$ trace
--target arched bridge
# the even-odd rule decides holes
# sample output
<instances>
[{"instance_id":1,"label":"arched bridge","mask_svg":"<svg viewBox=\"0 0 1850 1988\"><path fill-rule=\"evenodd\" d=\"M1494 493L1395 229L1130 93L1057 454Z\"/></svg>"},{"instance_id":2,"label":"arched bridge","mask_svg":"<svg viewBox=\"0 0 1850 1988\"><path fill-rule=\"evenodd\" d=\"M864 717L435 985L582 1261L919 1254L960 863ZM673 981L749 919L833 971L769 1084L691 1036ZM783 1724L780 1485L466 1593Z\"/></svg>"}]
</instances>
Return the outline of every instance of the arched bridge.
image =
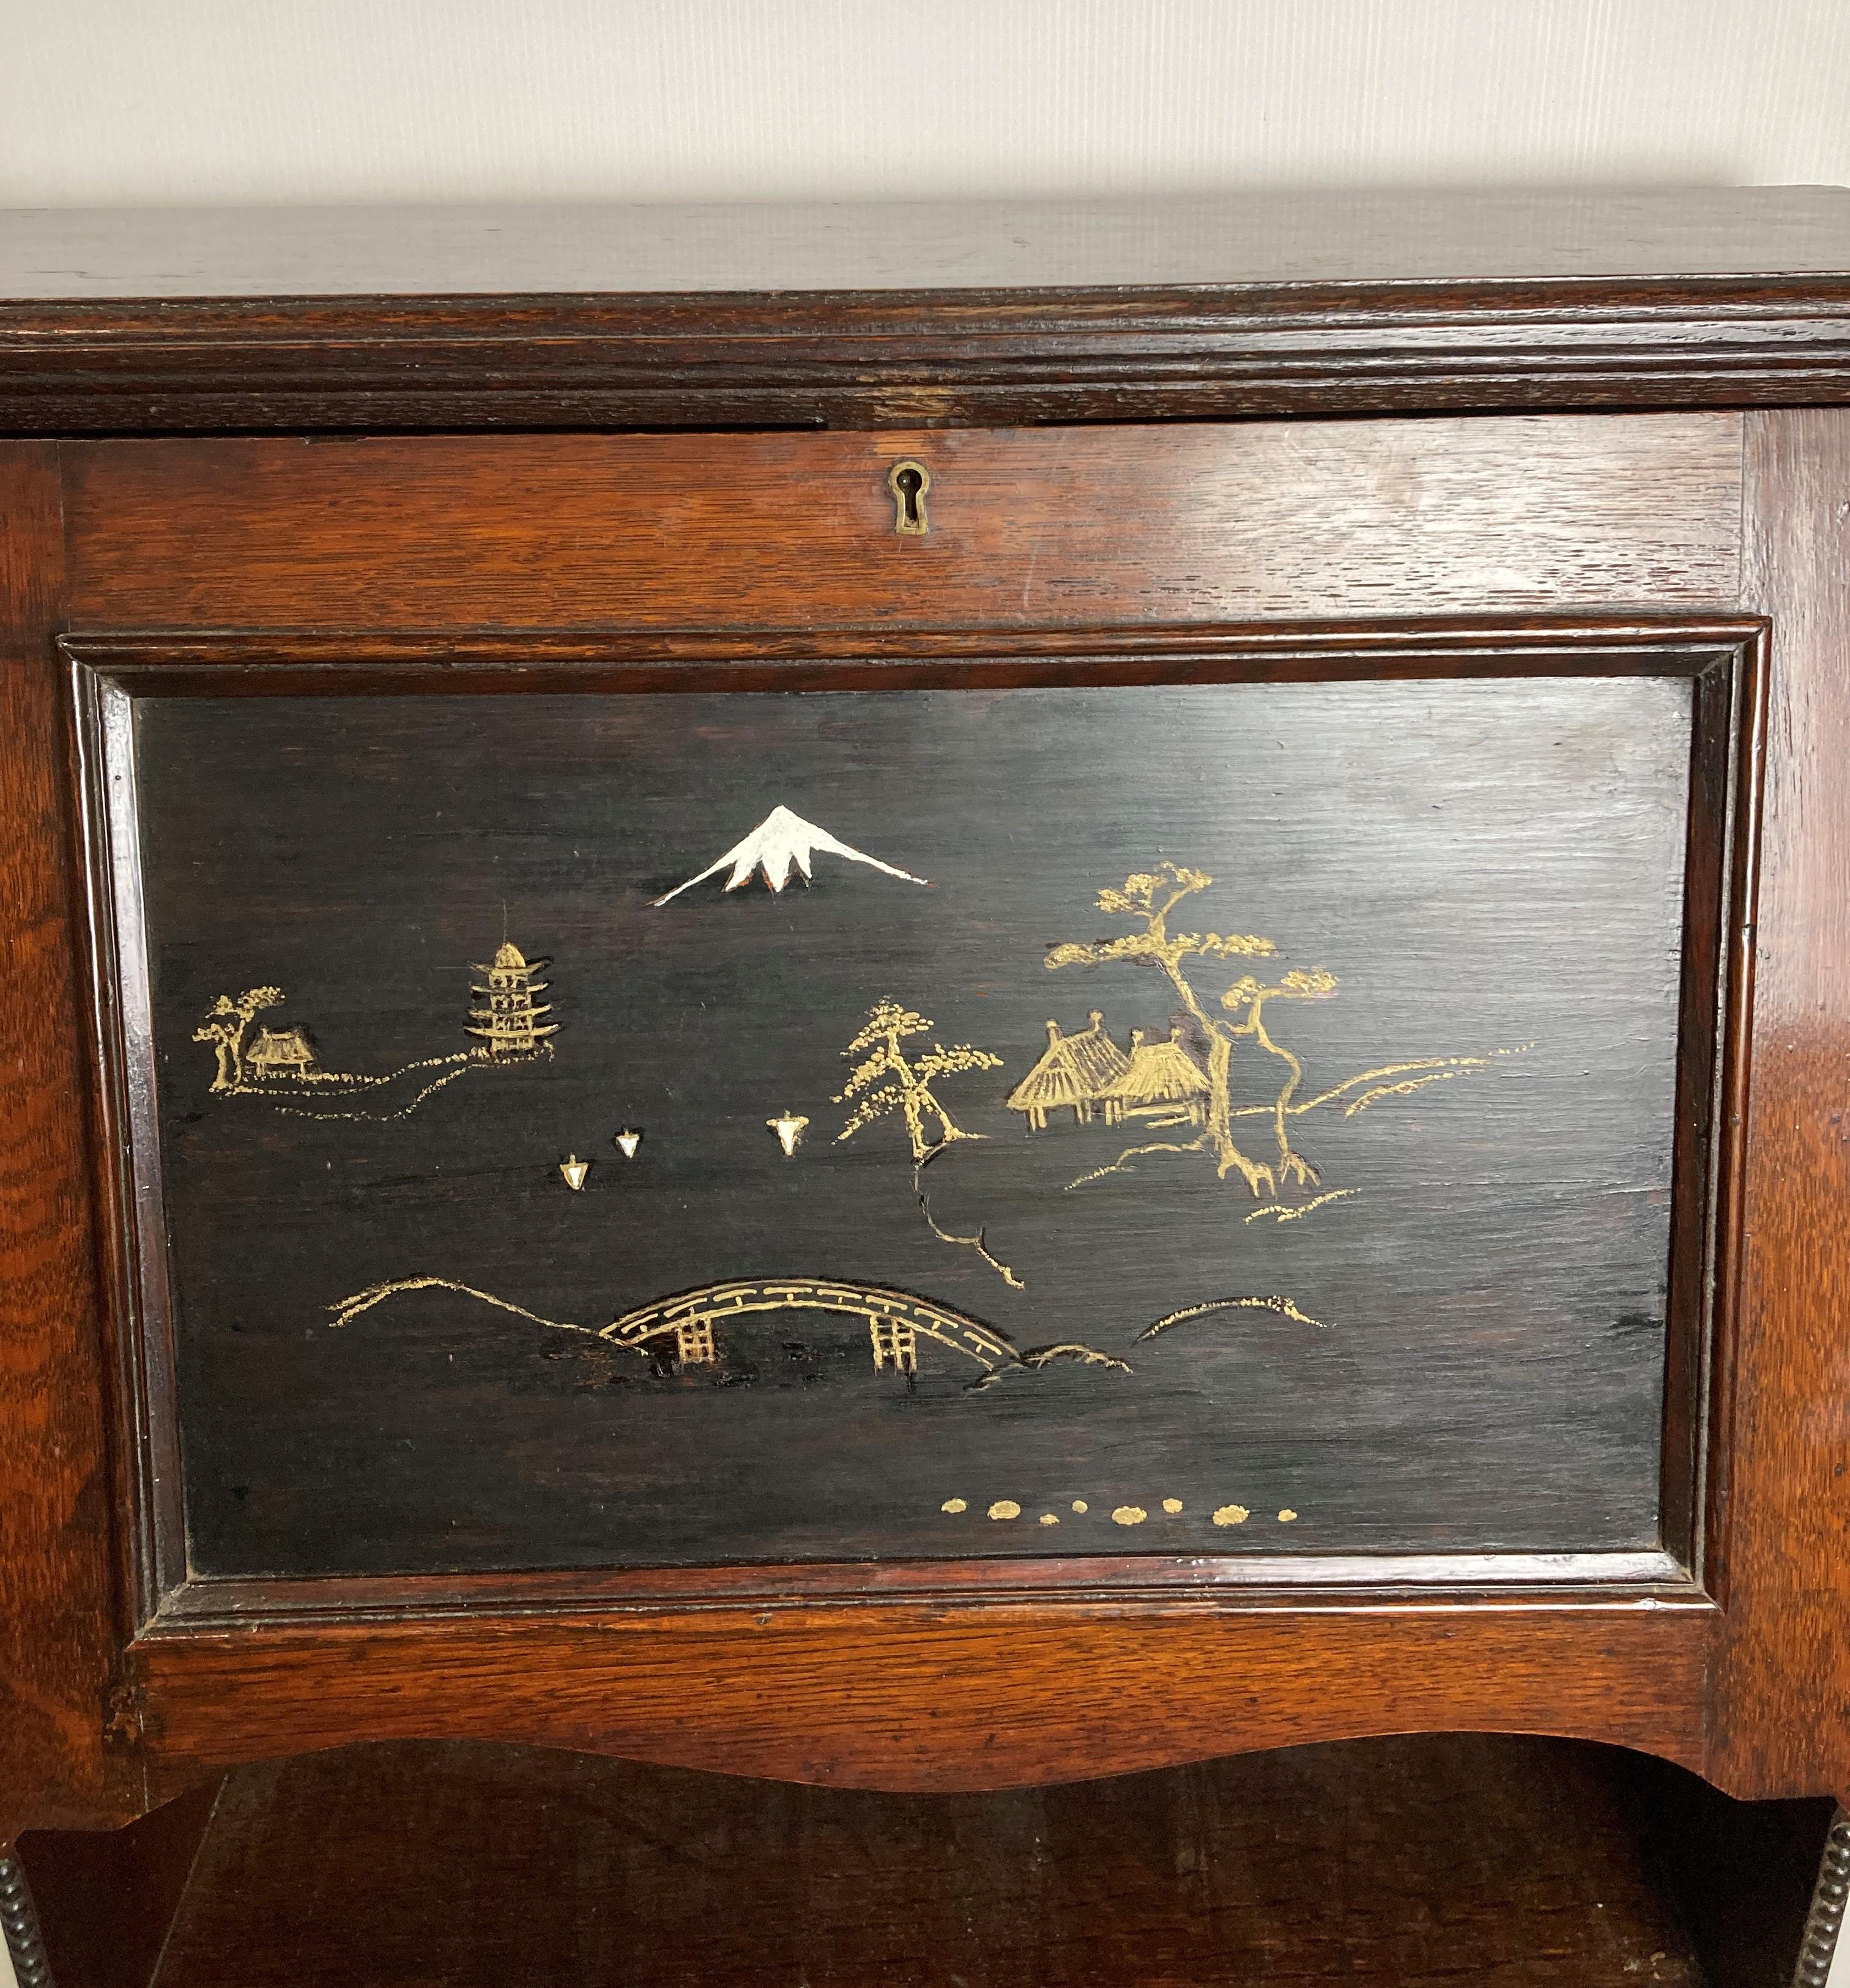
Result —
<instances>
[{"instance_id":1,"label":"arched bridge","mask_svg":"<svg viewBox=\"0 0 1850 1988\"><path fill-rule=\"evenodd\" d=\"M817 1310L862 1317L868 1324L874 1370L916 1373L918 1339L925 1337L974 1360L989 1371L1017 1364L1019 1356L1008 1341L993 1329L943 1307L893 1289L792 1279L718 1283L685 1292L625 1314L600 1330L599 1336L641 1352L652 1339L673 1335L678 1361L685 1364L712 1364L716 1359L715 1327L746 1314L790 1310Z\"/></svg>"}]
</instances>

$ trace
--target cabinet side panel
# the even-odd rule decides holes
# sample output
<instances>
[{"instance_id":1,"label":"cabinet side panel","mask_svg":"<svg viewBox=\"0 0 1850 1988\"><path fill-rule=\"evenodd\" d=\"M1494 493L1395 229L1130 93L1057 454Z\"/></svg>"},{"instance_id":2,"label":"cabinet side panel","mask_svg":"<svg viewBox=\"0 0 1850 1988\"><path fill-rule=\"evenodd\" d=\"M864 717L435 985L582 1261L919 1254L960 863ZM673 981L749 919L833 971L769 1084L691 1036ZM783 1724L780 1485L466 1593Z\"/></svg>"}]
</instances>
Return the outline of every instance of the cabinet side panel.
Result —
<instances>
[{"instance_id":1,"label":"cabinet side panel","mask_svg":"<svg viewBox=\"0 0 1850 1988\"><path fill-rule=\"evenodd\" d=\"M1755 1015L1747 1117L1739 1340L1717 1401L1715 1512L1728 1627L1714 1699L1713 1778L1738 1797L1767 1797L1850 1790L1850 812L1845 806L1842 773L1850 756L1850 415L1833 411L1750 415L1747 427L1748 604L1772 617L1774 652L1754 975Z\"/></svg>"},{"instance_id":2,"label":"cabinet side panel","mask_svg":"<svg viewBox=\"0 0 1850 1988\"><path fill-rule=\"evenodd\" d=\"M61 610L63 556L56 452L49 445L0 445L0 1844L27 1826L93 1824L117 1814L102 1740L114 1630L110 1501L104 1432L105 1368L96 1300L77 1015L80 1011L63 783L66 752L58 668L49 640Z\"/></svg>"}]
</instances>

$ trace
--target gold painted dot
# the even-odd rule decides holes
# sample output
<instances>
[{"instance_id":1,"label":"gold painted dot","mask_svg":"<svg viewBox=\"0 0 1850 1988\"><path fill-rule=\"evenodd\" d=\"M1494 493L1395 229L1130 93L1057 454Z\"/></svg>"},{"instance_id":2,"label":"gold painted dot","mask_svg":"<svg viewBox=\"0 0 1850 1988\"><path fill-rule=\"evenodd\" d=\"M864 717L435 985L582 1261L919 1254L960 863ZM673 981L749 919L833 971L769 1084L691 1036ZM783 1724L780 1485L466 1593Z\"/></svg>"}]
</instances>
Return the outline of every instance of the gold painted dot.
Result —
<instances>
[{"instance_id":1,"label":"gold painted dot","mask_svg":"<svg viewBox=\"0 0 1850 1988\"><path fill-rule=\"evenodd\" d=\"M967 1501L960 1497L952 1497L945 1501L940 1508L942 1512L949 1514L960 1513L967 1510Z\"/></svg>"},{"instance_id":2,"label":"gold painted dot","mask_svg":"<svg viewBox=\"0 0 1850 1988\"><path fill-rule=\"evenodd\" d=\"M1172 1514L1180 1513L1183 1510L1183 1503L1181 1499L1172 1497L1165 1499L1162 1502L1162 1509L1165 1513Z\"/></svg>"},{"instance_id":3,"label":"gold painted dot","mask_svg":"<svg viewBox=\"0 0 1850 1988\"><path fill-rule=\"evenodd\" d=\"M1288 1523L1295 1521L1298 1516L1298 1513L1294 1510L1289 1507L1280 1510L1277 1515L1280 1523Z\"/></svg>"},{"instance_id":4,"label":"gold painted dot","mask_svg":"<svg viewBox=\"0 0 1850 1988\"><path fill-rule=\"evenodd\" d=\"M1040 1516L1038 1523L1043 1526L1057 1526L1060 1523L1057 1515L1048 1512Z\"/></svg>"},{"instance_id":5,"label":"gold painted dot","mask_svg":"<svg viewBox=\"0 0 1850 1988\"><path fill-rule=\"evenodd\" d=\"M1123 1526L1129 1526L1144 1523L1148 1515L1141 1507L1126 1505L1114 1509L1111 1515L1114 1522Z\"/></svg>"},{"instance_id":6,"label":"gold painted dot","mask_svg":"<svg viewBox=\"0 0 1850 1988\"><path fill-rule=\"evenodd\" d=\"M1089 1509L1087 1501L1081 1499L1077 1499L1072 1502L1071 1509L1074 1513L1080 1514L1085 1514Z\"/></svg>"},{"instance_id":7,"label":"gold painted dot","mask_svg":"<svg viewBox=\"0 0 1850 1988\"><path fill-rule=\"evenodd\" d=\"M1212 1522L1216 1526L1235 1526L1245 1523L1250 1516L1249 1509L1236 1503L1230 1503L1216 1509L1212 1516Z\"/></svg>"},{"instance_id":8,"label":"gold painted dot","mask_svg":"<svg viewBox=\"0 0 1850 1988\"><path fill-rule=\"evenodd\" d=\"M994 1502L989 1506L987 1516L995 1520L1013 1520L1020 1515L1021 1507L1016 1501L1005 1499Z\"/></svg>"}]
</instances>

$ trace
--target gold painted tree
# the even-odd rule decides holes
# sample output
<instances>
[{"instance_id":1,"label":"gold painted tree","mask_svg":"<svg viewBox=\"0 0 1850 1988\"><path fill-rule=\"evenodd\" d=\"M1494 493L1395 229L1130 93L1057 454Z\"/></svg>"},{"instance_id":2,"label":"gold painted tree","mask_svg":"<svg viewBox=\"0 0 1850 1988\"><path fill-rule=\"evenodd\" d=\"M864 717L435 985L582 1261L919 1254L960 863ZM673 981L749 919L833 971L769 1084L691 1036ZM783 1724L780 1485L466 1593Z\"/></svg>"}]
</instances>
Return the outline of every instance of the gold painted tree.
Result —
<instances>
[{"instance_id":1,"label":"gold painted tree","mask_svg":"<svg viewBox=\"0 0 1850 1988\"><path fill-rule=\"evenodd\" d=\"M904 1115L915 1163L922 1163L939 1148L955 1140L984 1138L964 1131L952 1121L930 1087L934 1080L949 1073L1001 1067L1000 1057L964 1043L948 1049L935 1042L929 1050L909 1057L901 1045L908 1039L928 1034L935 1025L925 1017L890 1000L882 1000L870 1012L866 1023L841 1053L845 1057L862 1057L834 1102L855 1107L836 1140L846 1141L866 1125L897 1109ZM926 1138L928 1117L936 1123L937 1137Z\"/></svg>"},{"instance_id":2,"label":"gold painted tree","mask_svg":"<svg viewBox=\"0 0 1850 1988\"><path fill-rule=\"evenodd\" d=\"M1202 1132L1189 1141L1157 1141L1127 1148L1112 1162L1072 1185L1123 1170L1138 1155L1161 1151L1205 1152L1214 1160L1220 1178L1237 1172L1254 1195L1277 1195L1281 1182L1308 1187L1319 1184L1318 1171L1290 1143L1289 1119L1341 1100L1351 1116L1384 1097L1409 1094L1430 1084L1489 1067L1490 1058L1467 1057L1416 1059L1365 1070L1308 1099L1298 1098L1304 1072L1298 1057L1271 1036L1263 1019L1268 1001L1328 998L1338 990L1337 978L1323 969L1289 971L1268 985L1249 972L1234 982L1219 999L1226 1019L1205 1007L1185 970L1189 962L1275 955L1274 942L1257 935L1171 931L1169 919L1179 905L1213 883L1210 874L1165 861L1155 871L1129 875L1121 889L1107 888L1096 899L1101 911L1131 920L1135 928L1116 938L1086 943L1065 942L1050 948L1045 963L1049 969L1124 962L1154 967L1163 975L1206 1040L1209 1100ZM1277 1094L1267 1104L1234 1106L1229 1080L1234 1051L1243 1040L1282 1062L1287 1070ZM1233 1121L1256 1116L1270 1119L1277 1155L1270 1161L1251 1158L1234 1141Z\"/></svg>"},{"instance_id":3,"label":"gold painted tree","mask_svg":"<svg viewBox=\"0 0 1850 1988\"><path fill-rule=\"evenodd\" d=\"M897 1110L904 1116L911 1151L915 1192L926 1224L941 1241L972 1249L1013 1287L1023 1287L1013 1270L989 1251L982 1228L969 1236L946 1232L934 1219L923 1178L924 1168L957 1141L984 1138L955 1124L931 1087L936 1079L960 1072L1002 1067L1001 1057L966 1043L947 1047L935 1040L928 1050L908 1054L901 1045L915 1037L928 1035L935 1025L920 1014L887 999L871 1009L865 1023L841 1053L846 1057L861 1057L834 1102L854 1107L836 1141L846 1141L869 1124ZM936 1137L928 1137L928 1124L935 1124Z\"/></svg>"},{"instance_id":4,"label":"gold painted tree","mask_svg":"<svg viewBox=\"0 0 1850 1988\"><path fill-rule=\"evenodd\" d=\"M1299 1185L1317 1185L1321 1177L1311 1163L1290 1148L1286 1122L1304 1073L1297 1055L1272 1039L1263 1023L1263 1007L1268 999L1324 999L1335 993L1338 986L1336 977L1323 969L1288 971L1275 984L1264 985L1250 974L1243 975L1223 994L1220 1005L1237 1014L1243 1011L1244 1019L1229 1026L1234 1038L1252 1038L1263 1051L1284 1061L1289 1071L1270 1109L1277 1149L1277 1179L1289 1179Z\"/></svg>"},{"instance_id":5,"label":"gold painted tree","mask_svg":"<svg viewBox=\"0 0 1850 1988\"><path fill-rule=\"evenodd\" d=\"M245 989L235 999L222 994L194 1033L192 1040L214 1046L218 1066L211 1090L222 1094L242 1088L245 1078L242 1057L244 1039L256 1013L282 1004L283 992L273 986Z\"/></svg>"}]
</instances>

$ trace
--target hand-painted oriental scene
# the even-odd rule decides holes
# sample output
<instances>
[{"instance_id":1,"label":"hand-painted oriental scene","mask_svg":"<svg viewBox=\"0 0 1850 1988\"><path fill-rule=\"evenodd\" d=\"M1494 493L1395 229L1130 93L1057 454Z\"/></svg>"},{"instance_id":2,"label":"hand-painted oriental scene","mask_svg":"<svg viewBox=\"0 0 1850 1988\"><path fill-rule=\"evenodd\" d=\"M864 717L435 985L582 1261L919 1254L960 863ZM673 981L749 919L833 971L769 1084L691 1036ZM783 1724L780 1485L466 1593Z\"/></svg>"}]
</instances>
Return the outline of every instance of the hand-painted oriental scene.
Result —
<instances>
[{"instance_id":1,"label":"hand-painted oriental scene","mask_svg":"<svg viewBox=\"0 0 1850 1988\"><path fill-rule=\"evenodd\" d=\"M205 1574L364 1573L968 1556L1609 1550L1656 1543L1690 690L1684 680L1608 678L895 692L145 698L137 704L137 773L191 1564Z\"/></svg>"}]
</instances>

